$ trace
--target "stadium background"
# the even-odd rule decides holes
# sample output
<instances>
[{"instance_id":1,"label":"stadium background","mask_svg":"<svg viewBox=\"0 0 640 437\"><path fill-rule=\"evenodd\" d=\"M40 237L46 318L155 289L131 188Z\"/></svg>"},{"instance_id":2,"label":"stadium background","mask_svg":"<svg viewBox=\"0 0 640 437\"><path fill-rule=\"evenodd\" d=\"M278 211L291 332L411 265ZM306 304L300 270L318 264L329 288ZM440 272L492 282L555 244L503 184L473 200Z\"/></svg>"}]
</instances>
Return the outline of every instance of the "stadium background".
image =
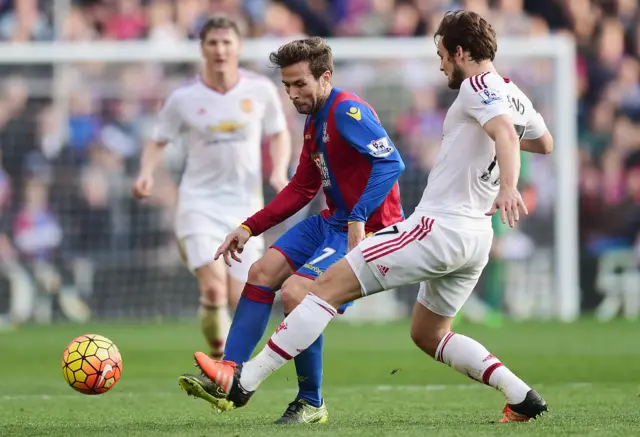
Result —
<instances>
[{"instance_id":1,"label":"stadium background","mask_svg":"<svg viewBox=\"0 0 640 437\"><path fill-rule=\"evenodd\" d=\"M137 169L139 154L159 106L169 91L195 73L197 64L135 64L109 65L93 63L68 66L63 80L70 84L67 116L60 121L54 101L54 71L52 65L3 65L0 71L0 305L1 323L125 318L192 317L198 305L196 284L181 264L173 234L173 215L184 156L182 145L171 146L166 155L166 171L157 176L156 197L142 204L131 199L129 188ZM161 46L183 39L193 39L208 13L225 12L239 19L246 37L294 39L308 34L329 37L383 36L388 38L431 35L443 11L460 7L475 10L490 19L501 38L571 32L576 37L579 105L578 124L580 179L580 274L583 311L598 309L603 317L615 317L618 306L603 307L596 285L613 276L604 288L615 293L620 285L614 279L622 277L635 288L637 273L634 254L640 223L640 28L637 1L483 0L284 0L76 0L72 1L0 0L0 38L6 42L51 41L149 40ZM452 98L433 63L425 69L375 63L361 64L338 62L335 85L356 91L374 105L408 165L400 184L405 213L410 214L418 202L437 151L444 114ZM522 187L535 213L515 232L497 224L494 256L477 289L480 299L469 306L468 317L490 323L498 322L504 313L516 318L548 318L549 310L542 299L524 299L530 291L552 287L553 206L554 191L550 158L524 156ZM553 78L543 60L505 64L500 71L513 78L531 96L548 120L552 119L551 90ZM292 172L299 153L303 120L283 96L293 138ZM395 294L400 310L385 317L406 316L417 290L410 287ZM269 242L298 219L323 207L321 197L310 208L267 234ZM271 163L264 147L265 200L274 196L267 182ZM275 78L276 74L262 65L247 65ZM400 70L402 81L391 77L392 70ZM631 304L629 317L638 314Z\"/></svg>"}]
</instances>

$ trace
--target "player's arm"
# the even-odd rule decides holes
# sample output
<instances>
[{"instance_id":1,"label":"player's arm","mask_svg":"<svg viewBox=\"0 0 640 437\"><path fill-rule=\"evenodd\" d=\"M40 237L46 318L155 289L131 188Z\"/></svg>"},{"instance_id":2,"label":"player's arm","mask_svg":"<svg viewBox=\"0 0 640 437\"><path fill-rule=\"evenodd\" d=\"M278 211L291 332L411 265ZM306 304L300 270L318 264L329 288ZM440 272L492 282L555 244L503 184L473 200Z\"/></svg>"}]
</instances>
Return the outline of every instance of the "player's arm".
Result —
<instances>
[{"instance_id":1,"label":"player's arm","mask_svg":"<svg viewBox=\"0 0 640 437\"><path fill-rule=\"evenodd\" d=\"M149 140L145 143L141 157L139 173L141 176L144 175L152 176L160 163L162 158L164 149L168 142L165 140Z\"/></svg>"},{"instance_id":2,"label":"player's arm","mask_svg":"<svg viewBox=\"0 0 640 437\"><path fill-rule=\"evenodd\" d=\"M135 197L142 199L150 196L153 185L153 176L162 159L164 149L168 143L176 138L181 128L181 120L177 112L175 98L173 94L166 101L158 115L157 121L150 139L145 144L141 157L139 175L132 188L132 191Z\"/></svg>"},{"instance_id":3,"label":"player's arm","mask_svg":"<svg viewBox=\"0 0 640 437\"><path fill-rule=\"evenodd\" d=\"M338 130L341 136L368 159L371 164L372 168L367 185L360 198L353 208L349 217L349 223L358 222L365 223L370 215L380 206L391 190L405 167L400 155L383 127L371 109L367 106L358 102L350 101L344 101L337 106L334 114Z\"/></svg>"},{"instance_id":4,"label":"player's arm","mask_svg":"<svg viewBox=\"0 0 640 437\"><path fill-rule=\"evenodd\" d=\"M547 128L543 118L537 111L528 122L523 136L520 145L521 150L532 153L541 154L549 154L553 151L554 143L553 138Z\"/></svg>"},{"instance_id":5,"label":"player's arm","mask_svg":"<svg viewBox=\"0 0 640 437\"><path fill-rule=\"evenodd\" d=\"M263 120L263 130L265 135L269 137L270 149L270 155L272 163L272 171L270 177L270 183L274 189L278 192L284 188L288 182L288 174L291 157L291 139L281 101L275 86L269 82L269 86L265 87L267 94L265 113Z\"/></svg>"},{"instance_id":6,"label":"player's arm","mask_svg":"<svg viewBox=\"0 0 640 437\"><path fill-rule=\"evenodd\" d=\"M493 215L496 211L500 211L501 221L513 227L519 219L519 211L529 214L517 188L521 164L520 159L520 139L513 124L509 102L500 93L497 89L492 89L493 82L503 79L496 77L486 77L479 87L477 80L475 88L469 79L465 80L461 87L459 96L462 100L464 111L479 123L487 134L495 143L496 158L500 171L500 190L496 199L487 215ZM488 83L489 87L484 86Z\"/></svg>"},{"instance_id":7,"label":"player's arm","mask_svg":"<svg viewBox=\"0 0 640 437\"><path fill-rule=\"evenodd\" d=\"M298 166L295 173L290 181L283 190L279 192L273 200L262 209L242 223L241 226L245 229L253 236L259 235L274 226L282 222L300 210L305 206L315 197L321 186L322 180L316 165L311 158L306 148L303 147Z\"/></svg>"},{"instance_id":8,"label":"player's arm","mask_svg":"<svg viewBox=\"0 0 640 437\"><path fill-rule=\"evenodd\" d=\"M505 113L492 118L483 125L483 129L487 134L495 142L496 156L497 162L500 169L500 187L516 189L521 167L519 138L514 128L511 117Z\"/></svg>"}]
</instances>

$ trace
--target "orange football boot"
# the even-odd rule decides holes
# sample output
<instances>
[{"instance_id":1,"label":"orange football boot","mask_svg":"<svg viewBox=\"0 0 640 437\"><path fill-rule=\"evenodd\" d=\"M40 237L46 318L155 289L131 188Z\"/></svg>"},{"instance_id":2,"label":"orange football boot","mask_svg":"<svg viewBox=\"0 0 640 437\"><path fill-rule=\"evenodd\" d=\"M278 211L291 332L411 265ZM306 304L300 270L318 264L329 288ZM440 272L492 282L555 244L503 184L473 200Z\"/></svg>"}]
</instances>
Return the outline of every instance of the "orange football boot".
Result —
<instances>
[{"instance_id":1,"label":"orange football boot","mask_svg":"<svg viewBox=\"0 0 640 437\"><path fill-rule=\"evenodd\" d=\"M197 365L205 376L206 376L215 384L220 388L228 395L230 391L237 368L236 363L229 361L218 361L201 352L195 352L194 357Z\"/></svg>"},{"instance_id":2,"label":"orange football boot","mask_svg":"<svg viewBox=\"0 0 640 437\"><path fill-rule=\"evenodd\" d=\"M503 410L503 418L498 422L502 423L521 422L525 422L531 419L535 419L539 416L548 411L548 407L545 401L536 391L532 389L527 394L524 401L518 404L506 404Z\"/></svg>"}]
</instances>

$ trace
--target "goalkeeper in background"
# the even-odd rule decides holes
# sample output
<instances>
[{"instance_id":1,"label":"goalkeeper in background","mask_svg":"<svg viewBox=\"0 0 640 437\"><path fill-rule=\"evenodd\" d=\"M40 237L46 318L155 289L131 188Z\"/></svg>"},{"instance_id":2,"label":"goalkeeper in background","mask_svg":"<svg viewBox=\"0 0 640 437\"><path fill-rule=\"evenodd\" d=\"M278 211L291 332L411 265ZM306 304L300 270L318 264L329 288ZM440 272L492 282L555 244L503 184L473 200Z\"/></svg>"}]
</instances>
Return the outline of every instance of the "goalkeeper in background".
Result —
<instances>
[{"instance_id":1,"label":"goalkeeper in background","mask_svg":"<svg viewBox=\"0 0 640 437\"><path fill-rule=\"evenodd\" d=\"M329 208L299 223L281 236L259 261L250 268L248 280L236 311L223 359L239 364L248 361L267 326L275 291L281 289L285 312L291 312L305 296L316 278L364 239L367 234L378 231L403 219L397 180L404 168L403 161L372 108L354 94L332 87L333 65L331 48L319 37L290 42L269 56L272 64L281 69L282 81L291 100L299 113L306 114L303 147L298 167L290 183L267 206L245 221L227 237L216 256L223 255L228 265L243 256L254 238L294 214L311 201L322 186ZM321 392L323 335L294 359L299 383L299 393L277 423L286 424L327 422L328 414ZM210 401L210 396L206 390L211 383L208 378L191 375L182 377L178 382L190 394ZM351 303L341 305L338 311L343 312ZM284 322L277 330L287 330Z\"/></svg>"},{"instance_id":2,"label":"goalkeeper in background","mask_svg":"<svg viewBox=\"0 0 640 437\"><path fill-rule=\"evenodd\" d=\"M268 78L239 68L239 57L241 48L240 33L236 23L222 15L207 20L200 32L200 46L204 67L201 75L171 93L160 112L152 140L143 151L139 175L132 188L134 196L140 200L152 195L154 181L153 174L161 160L164 148L184 131L184 140L187 151L187 164L180 186L175 228L182 254L189 268L197 278L200 291L200 315L202 330L209 345L212 357L222 358L229 327L228 305L235 309L251 263L259 259L264 251L263 238L254 238L245 248L245 263L237 263L227 268L222 261L213 261L216 249L241 220L263 206L261 148L263 135L269 136L273 168L270 182L278 192L286 185L291 152L290 138L277 89Z\"/></svg>"}]
</instances>

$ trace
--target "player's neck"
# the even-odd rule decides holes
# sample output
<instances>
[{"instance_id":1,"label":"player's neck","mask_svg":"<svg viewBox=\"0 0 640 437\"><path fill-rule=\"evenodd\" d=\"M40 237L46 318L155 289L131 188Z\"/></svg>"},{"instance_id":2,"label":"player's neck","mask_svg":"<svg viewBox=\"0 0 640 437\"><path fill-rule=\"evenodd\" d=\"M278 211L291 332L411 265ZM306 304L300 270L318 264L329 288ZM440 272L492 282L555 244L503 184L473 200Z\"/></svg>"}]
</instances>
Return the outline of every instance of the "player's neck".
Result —
<instances>
[{"instance_id":1,"label":"player's neck","mask_svg":"<svg viewBox=\"0 0 640 437\"><path fill-rule=\"evenodd\" d=\"M465 69L465 74L466 78L478 75L482 73L490 72L493 73L497 73L496 69L491 61L485 61L481 62L470 62Z\"/></svg>"},{"instance_id":2,"label":"player's neck","mask_svg":"<svg viewBox=\"0 0 640 437\"><path fill-rule=\"evenodd\" d=\"M230 71L222 72L213 72L204 70L201 76L204 85L217 92L223 94L227 92L236 86L240 78L238 69Z\"/></svg>"},{"instance_id":3,"label":"player's neck","mask_svg":"<svg viewBox=\"0 0 640 437\"><path fill-rule=\"evenodd\" d=\"M316 114L322 109L329 98L333 89L332 85L326 92L324 95L318 98L317 107L314 112L314 114Z\"/></svg>"}]
</instances>

